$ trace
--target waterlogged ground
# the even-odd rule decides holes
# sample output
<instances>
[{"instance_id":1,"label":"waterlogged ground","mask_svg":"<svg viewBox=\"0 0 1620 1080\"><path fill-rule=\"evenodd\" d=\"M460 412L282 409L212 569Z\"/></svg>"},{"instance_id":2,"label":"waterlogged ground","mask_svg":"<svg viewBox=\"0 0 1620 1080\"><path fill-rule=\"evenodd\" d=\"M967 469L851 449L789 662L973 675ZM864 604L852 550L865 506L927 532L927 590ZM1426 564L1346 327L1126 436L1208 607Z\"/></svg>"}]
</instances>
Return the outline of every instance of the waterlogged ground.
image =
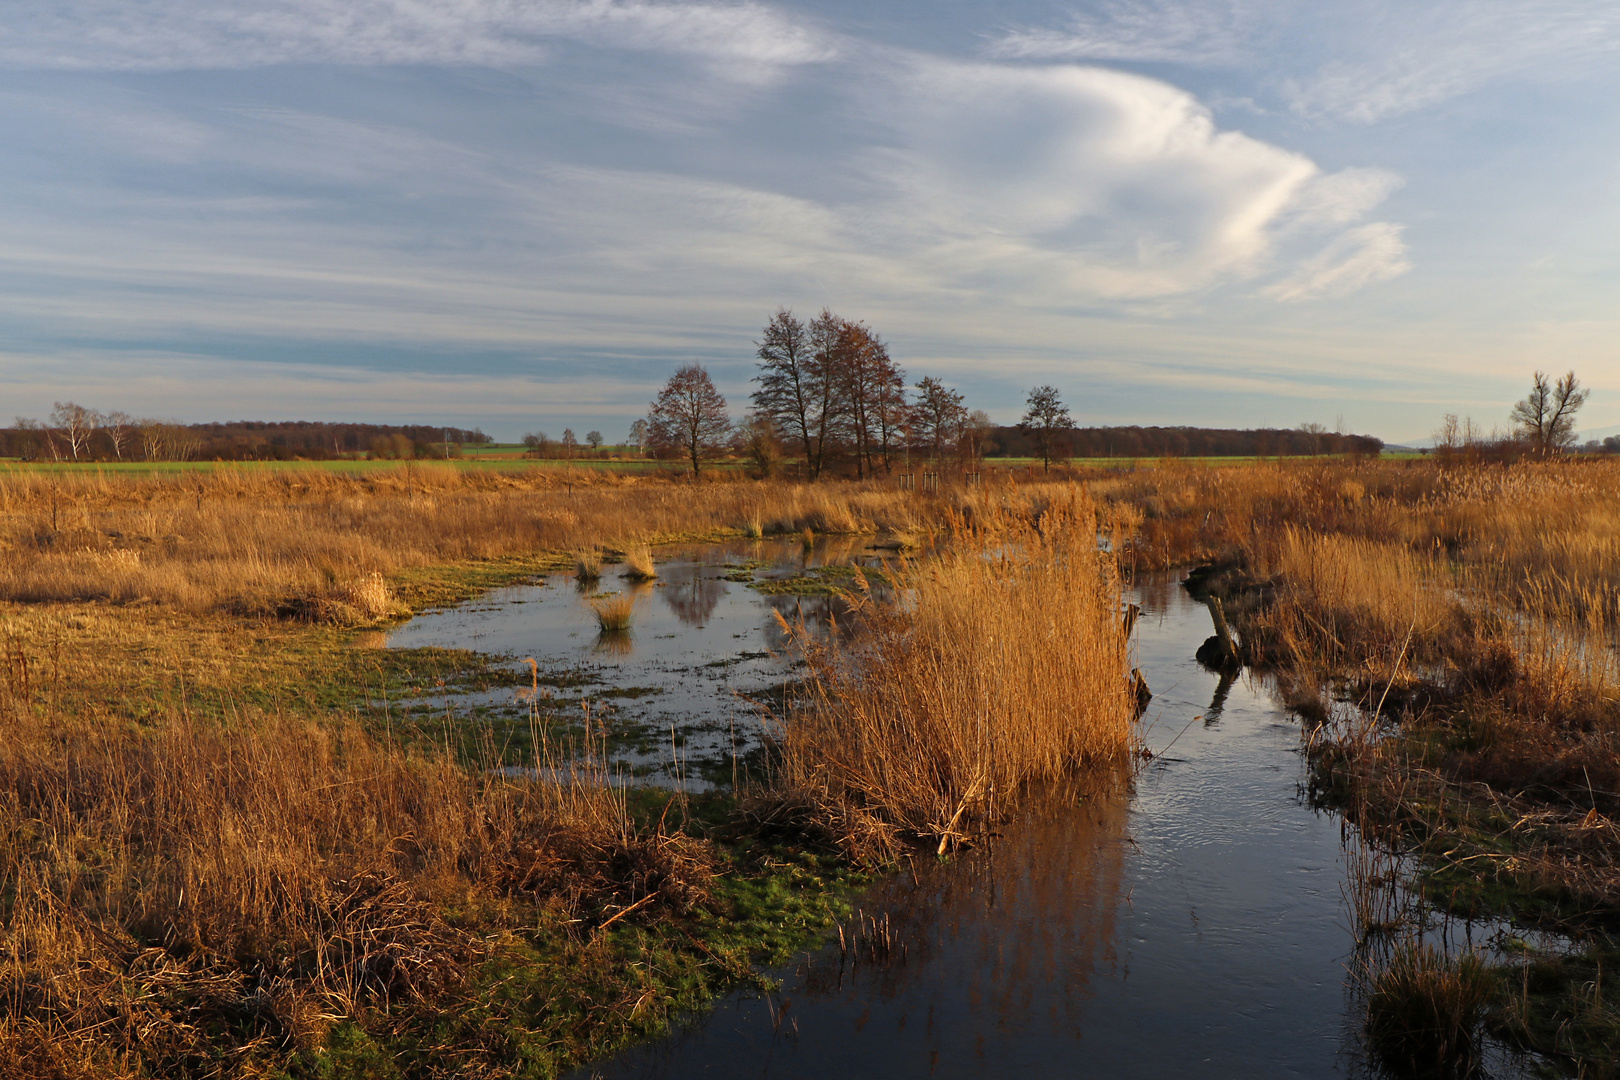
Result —
<instances>
[{"instance_id":1,"label":"waterlogged ground","mask_svg":"<svg viewBox=\"0 0 1620 1080\"><path fill-rule=\"evenodd\" d=\"M597 582L581 582L572 574L556 574L542 583L494 590L469 604L419 616L388 635L387 646L461 648L500 655L526 673L525 657L535 660L539 691L534 686L430 695L391 704L396 708L426 712L442 710L523 724L533 710L562 725L577 721L586 711L609 731L613 757L625 777L695 790L732 780L734 769L745 770L762 734L760 709L792 674L783 622L822 634L845 619L846 608L830 591L851 584L850 566L867 566L875 586L882 563L893 554L869 548L867 540L825 537L808 548L797 539L746 541L660 550L653 582L631 582L619 566L606 566ZM632 626L628 634L601 634L589 599L623 591L637 597Z\"/></svg>"},{"instance_id":2,"label":"waterlogged ground","mask_svg":"<svg viewBox=\"0 0 1620 1080\"><path fill-rule=\"evenodd\" d=\"M1299 722L1279 709L1261 682L1215 675L1191 659L1210 630L1208 613L1171 579L1139 585L1138 662L1156 696L1142 723L1153 757L1133 773L1091 779L1087 799L1056 790L1039 811L990 846L943 863L925 857L860 900L863 916L845 938L781 971L778 994L734 994L676 1035L579 1072L576 1078L1072 1077L1358 1077L1374 1075L1360 1043L1360 1007L1347 985L1355 945L1346 890L1350 864L1340 820L1307 800ZM422 617L396 632L390 644L470 647L539 660L542 673L575 672L584 682L571 692L613 707L617 725L666 732L633 754L652 779L695 783L691 761L707 754L719 774L736 744L744 755L758 729L737 694L766 694L790 674L773 609L824 621L833 609L825 597L763 594L742 580L741 564L753 580L801 580L807 568L875 556L857 546L805 552L795 544L726 545L688 551L660 565L661 580L640 604L631 649L605 652L571 579L493 594L472 607ZM1452 947L1487 944L1505 928L1452 923L1434 929ZM1492 1047L1486 1073L1497 1078L1529 1075L1524 1063ZM510 689L486 696L485 708L512 708ZM681 749L672 759L667 732L672 723ZM610 570L599 588L617 588Z\"/></svg>"}]
</instances>

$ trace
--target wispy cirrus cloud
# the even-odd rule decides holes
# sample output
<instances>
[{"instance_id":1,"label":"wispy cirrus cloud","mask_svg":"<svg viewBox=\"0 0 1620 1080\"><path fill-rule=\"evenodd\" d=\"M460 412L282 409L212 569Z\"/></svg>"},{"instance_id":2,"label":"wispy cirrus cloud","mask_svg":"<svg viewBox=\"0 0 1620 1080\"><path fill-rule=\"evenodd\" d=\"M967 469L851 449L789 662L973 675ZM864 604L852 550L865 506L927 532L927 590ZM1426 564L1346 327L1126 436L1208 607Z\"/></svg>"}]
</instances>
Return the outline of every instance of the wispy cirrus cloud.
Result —
<instances>
[{"instance_id":1,"label":"wispy cirrus cloud","mask_svg":"<svg viewBox=\"0 0 1620 1080\"><path fill-rule=\"evenodd\" d=\"M1086 8L1078 8L1058 27L1021 26L1007 30L989 42L990 55L1005 59L1163 62L1203 66L1227 66L1255 57L1255 38L1262 26L1256 4L1235 0L1219 0L1187 3L1174 0L1107 0Z\"/></svg>"},{"instance_id":2,"label":"wispy cirrus cloud","mask_svg":"<svg viewBox=\"0 0 1620 1080\"><path fill-rule=\"evenodd\" d=\"M1289 302L1347 295L1373 284L1402 275L1411 269L1402 237L1402 226L1378 221L1345 231L1283 279L1265 287L1261 294L1277 300Z\"/></svg>"},{"instance_id":3,"label":"wispy cirrus cloud","mask_svg":"<svg viewBox=\"0 0 1620 1080\"><path fill-rule=\"evenodd\" d=\"M1556 80L1614 62L1620 55L1620 8L1608 0L1438 0L1420 5L1394 0L1362 0L1330 5L1300 0L1105 0L1077 6L1054 26L1013 26L988 41L990 55L1016 59L1138 62L1250 70L1258 93L1305 117L1366 123L1410 113L1506 79Z\"/></svg>"},{"instance_id":4,"label":"wispy cirrus cloud","mask_svg":"<svg viewBox=\"0 0 1620 1080\"><path fill-rule=\"evenodd\" d=\"M0 66L36 69L158 71L253 67L287 63L515 65L543 60L550 44L565 40L607 47L675 53L735 65L737 71L827 61L838 53L833 39L807 20L755 2L659 2L655 0L435 0L230 0L204 5L178 0L68 0L59 4L21 5L7 14L0 30Z\"/></svg>"}]
</instances>

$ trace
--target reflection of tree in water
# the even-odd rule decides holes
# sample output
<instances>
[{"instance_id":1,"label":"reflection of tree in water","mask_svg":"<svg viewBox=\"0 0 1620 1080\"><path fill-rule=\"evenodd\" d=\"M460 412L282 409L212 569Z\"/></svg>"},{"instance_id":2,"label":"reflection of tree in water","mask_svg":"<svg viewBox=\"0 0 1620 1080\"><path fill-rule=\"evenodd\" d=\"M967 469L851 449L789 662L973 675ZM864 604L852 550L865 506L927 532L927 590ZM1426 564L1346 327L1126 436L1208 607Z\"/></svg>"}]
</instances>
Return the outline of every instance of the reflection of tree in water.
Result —
<instances>
[{"instance_id":1,"label":"reflection of tree in water","mask_svg":"<svg viewBox=\"0 0 1620 1080\"><path fill-rule=\"evenodd\" d=\"M837 993L850 989L916 1005L919 1013L936 1003L940 982L956 985L950 996L971 1003L973 1028L984 1031L1016 1029L1043 1014L1078 1034L1092 974L1111 970L1119 961L1115 924L1124 873L1129 798L1127 766L1117 773L1079 778L1076 789L1042 792L1005 836L944 865L918 859L915 870L873 891L860 906L870 915L888 914L895 943L886 961L855 966L853 956L841 964L837 954L800 969L804 993Z\"/></svg>"},{"instance_id":2,"label":"reflection of tree in water","mask_svg":"<svg viewBox=\"0 0 1620 1080\"><path fill-rule=\"evenodd\" d=\"M665 601L682 624L690 626L702 626L709 620L727 590L727 583L710 569L705 574L705 566L675 563L669 565L662 570L665 583L661 591Z\"/></svg>"}]
</instances>

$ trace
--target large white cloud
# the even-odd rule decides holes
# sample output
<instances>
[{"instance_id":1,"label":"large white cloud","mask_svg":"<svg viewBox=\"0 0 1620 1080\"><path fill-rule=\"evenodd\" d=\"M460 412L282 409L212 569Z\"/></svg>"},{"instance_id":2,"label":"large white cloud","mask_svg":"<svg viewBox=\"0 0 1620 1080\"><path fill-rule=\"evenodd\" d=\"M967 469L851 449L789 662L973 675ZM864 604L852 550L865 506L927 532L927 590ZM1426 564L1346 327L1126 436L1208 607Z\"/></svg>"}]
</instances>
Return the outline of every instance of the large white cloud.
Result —
<instances>
[{"instance_id":1,"label":"large white cloud","mask_svg":"<svg viewBox=\"0 0 1620 1080\"><path fill-rule=\"evenodd\" d=\"M1100 68L1069 65L1031 66L922 61L898 73L883 107L899 137L895 146L867 151L873 176L894 186L894 198L881 207L879 234L927 255L919 261L944 277L1047 303L1172 296L1269 272L1298 237L1362 218L1392 189L1395 178L1374 169L1325 174L1306 157L1235 131L1222 131L1195 97L1158 80Z\"/></svg>"}]
</instances>

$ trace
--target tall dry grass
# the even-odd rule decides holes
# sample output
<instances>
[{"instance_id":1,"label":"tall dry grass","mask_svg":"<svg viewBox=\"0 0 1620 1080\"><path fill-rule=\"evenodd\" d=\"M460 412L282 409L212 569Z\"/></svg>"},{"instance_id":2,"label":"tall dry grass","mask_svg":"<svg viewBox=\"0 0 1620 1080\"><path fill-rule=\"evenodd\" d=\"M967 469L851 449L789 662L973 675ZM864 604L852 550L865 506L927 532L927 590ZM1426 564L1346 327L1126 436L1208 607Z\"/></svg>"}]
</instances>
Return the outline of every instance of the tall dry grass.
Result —
<instances>
[{"instance_id":1,"label":"tall dry grass","mask_svg":"<svg viewBox=\"0 0 1620 1080\"><path fill-rule=\"evenodd\" d=\"M245 711L225 725L168 712L136 727L112 717L7 714L0 718L0 891L5 900L0 949L0 1073L10 1076L260 1075L295 1049L318 1046L334 1023L436 1008L456 996L498 943L445 915L504 897L557 907L559 920L587 928L655 894L657 905L696 903L706 887L708 857L695 841L636 832L618 795L591 761L541 752L534 780L458 764L445 753L405 751L349 725L327 725L283 714Z\"/></svg>"},{"instance_id":2,"label":"tall dry grass","mask_svg":"<svg viewBox=\"0 0 1620 1080\"><path fill-rule=\"evenodd\" d=\"M833 485L750 482L699 485L591 471L568 473L547 469L511 472L460 471L450 466L416 465L351 475L310 471L251 472L226 469L204 475L47 474L17 469L0 474L0 601L152 600L190 610L225 610L251 614L314 610L377 573L387 577L412 567L541 552L590 551L626 531L655 540L758 531L787 534L809 527L820 533L909 529L936 516L950 500L922 499L880 483Z\"/></svg>"},{"instance_id":3,"label":"tall dry grass","mask_svg":"<svg viewBox=\"0 0 1620 1080\"><path fill-rule=\"evenodd\" d=\"M1090 763L1122 758L1129 749L1135 708L1127 683L1127 643L1120 616L1120 589L1111 558L1097 550L1097 510L1083 492L1069 488L1067 498L1045 504L1037 520L982 507L971 530L961 529L942 554L898 572L898 603L860 605L860 631L848 647L806 641L809 674L780 731L781 781L789 793L831 815L854 850L880 857L893 853L904 839L924 839L944 850L984 824L1016 809L1031 783L1065 776Z\"/></svg>"}]
</instances>

